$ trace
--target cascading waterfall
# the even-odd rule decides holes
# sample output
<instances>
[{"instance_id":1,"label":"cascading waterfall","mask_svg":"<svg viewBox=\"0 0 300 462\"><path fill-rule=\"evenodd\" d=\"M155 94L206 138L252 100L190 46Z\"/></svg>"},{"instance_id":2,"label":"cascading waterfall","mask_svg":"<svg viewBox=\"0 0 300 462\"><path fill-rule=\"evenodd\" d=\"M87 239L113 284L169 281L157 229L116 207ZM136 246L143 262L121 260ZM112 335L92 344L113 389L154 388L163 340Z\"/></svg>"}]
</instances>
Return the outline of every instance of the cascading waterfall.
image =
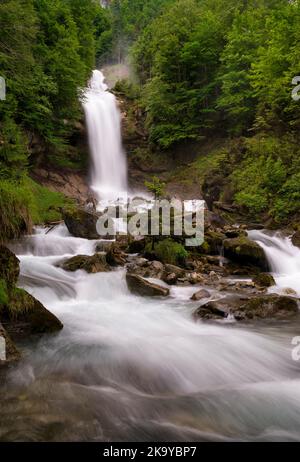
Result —
<instances>
[{"instance_id":1,"label":"cascading waterfall","mask_svg":"<svg viewBox=\"0 0 300 462\"><path fill-rule=\"evenodd\" d=\"M300 249L292 244L290 237L283 237L278 233L271 235L263 231L249 231L249 237L255 241L264 249L277 283L277 289L286 289L290 288L296 291L300 296Z\"/></svg>"},{"instance_id":2,"label":"cascading waterfall","mask_svg":"<svg viewBox=\"0 0 300 462\"><path fill-rule=\"evenodd\" d=\"M98 70L94 70L93 74L83 98L83 105L85 113L92 162L91 177L91 187L99 200L115 200L122 196L127 190L127 171L126 158L122 147L121 134L121 119L115 96L108 91L108 87L104 82L104 75Z\"/></svg>"}]
</instances>

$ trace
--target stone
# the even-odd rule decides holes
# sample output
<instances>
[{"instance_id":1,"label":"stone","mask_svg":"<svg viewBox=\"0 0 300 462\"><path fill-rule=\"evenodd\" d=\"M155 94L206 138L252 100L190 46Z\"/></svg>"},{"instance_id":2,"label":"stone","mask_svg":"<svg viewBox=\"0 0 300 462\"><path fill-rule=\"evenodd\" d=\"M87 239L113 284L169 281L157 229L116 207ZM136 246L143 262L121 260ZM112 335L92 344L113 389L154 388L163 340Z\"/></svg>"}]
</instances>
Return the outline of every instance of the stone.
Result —
<instances>
[{"instance_id":1,"label":"stone","mask_svg":"<svg viewBox=\"0 0 300 462\"><path fill-rule=\"evenodd\" d=\"M106 256L107 263L112 267L125 266L125 265L127 261L127 254L121 250L118 243L113 243L108 252Z\"/></svg>"},{"instance_id":2,"label":"stone","mask_svg":"<svg viewBox=\"0 0 300 462\"><path fill-rule=\"evenodd\" d=\"M244 236L232 239L226 239L224 242L224 256L230 260L239 263L243 265L253 265L262 269L268 272L269 266L264 250L255 242Z\"/></svg>"},{"instance_id":3,"label":"stone","mask_svg":"<svg viewBox=\"0 0 300 462\"><path fill-rule=\"evenodd\" d=\"M199 301L203 299L208 298L210 297L210 293L206 290L204 289L200 289L198 292L194 293L192 297L191 298L192 301Z\"/></svg>"},{"instance_id":4,"label":"stone","mask_svg":"<svg viewBox=\"0 0 300 462\"><path fill-rule=\"evenodd\" d=\"M98 253L93 256L78 255L60 263L56 265L66 271L73 272L80 270L84 270L88 273L93 274L103 272L107 272L111 270L106 260L106 255L103 253Z\"/></svg>"},{"instance_id":5,"label":"stone","mask_svg":"<svg viewBox=\"0 0 300 462\"><path fill-rule=\"evenodd\" d=\"M260 288L266 288L271 287L276 285L276 283L273 276L271 274L267 273L259 273L253 278L253 282L255 285L256 286Z\"/></svg>"},{"instance_id":6,"label":"stone","mask_svg":"<svg viewBox=\"0 0 300 462\"><path fill-rule=\"evenodd\" d=\"M82 208L75 209L63 209L62 214L67 228L71 235L75 237L87 239L92 240L99 239L100 237L97 231L97 222L100 216L97 212L88 211Z\"/></svg>"},{"instance_id":7,"label":"stone","mask_svg":"<svg viewBox=\"0 0 300 462\"><path fill-rule=\"evenodd\" d=\"M159 296L164 297L168 296L170 292L169 289L156 284L154 284L144 279L138 275L127 273L126 278L127 285L129 289L133 294L143 296L155 297Z\"/></svg>"},{"instance_id":8,"label":"stone","mask_svg":"<svg viewBox=\"0 0 300 462\"><path fill-rule=\"evenodd\" d=\"M295 316L299 312L297 299L285 296L274 295L264 295L250 299L244 304L234 311L234 316L236 320L261 319L270 319L283 320Z\"/></svg>"},{"instance_id":9,"label":"stone","mask_svg":"<svg viewBox=\"0 0 300 462\"><path fill-rule=\"evenodd\" d=\"M9 290L16 284L19 276L20 271L20 267L18 258L6 247L0 244L0 280L4 280Z\"/></svg>"},{"instance_id":10,"label":"stone","mask_svg":"<svg viewBox=\"0 0 300 462\"><path fill-rule=\"evenodd\" d=\"M297 231L292 237L292 241L293 245L300 248L300 231Z\"/></svg>"},{"instance_id":11,"label":"stone","mask_svg":"<svg viewBox=\"0 0 300 462\"><path fill-rule=\"evenodd\" d=\"M2 307L0 313L0 320L8 333L12 339L38 334L51 333L58 332L63 328L63 324L58 319L55 315L50 312L37 300L31 295L24 290L20 289L14 289L7 306Z\"/></svg>"}]
</instances>

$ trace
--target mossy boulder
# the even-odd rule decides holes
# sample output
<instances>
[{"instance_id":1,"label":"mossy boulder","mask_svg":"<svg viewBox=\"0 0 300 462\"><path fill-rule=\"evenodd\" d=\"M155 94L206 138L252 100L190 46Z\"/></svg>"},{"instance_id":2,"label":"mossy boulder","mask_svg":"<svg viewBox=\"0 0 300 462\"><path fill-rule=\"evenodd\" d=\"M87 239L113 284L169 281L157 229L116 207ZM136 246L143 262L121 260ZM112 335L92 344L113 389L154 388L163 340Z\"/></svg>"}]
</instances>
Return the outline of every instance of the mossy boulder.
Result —
<instances>
[{"instance_id":1,"label":"mossy boulder","mask_svg":"<svg viewBox=\"0 0 300 462\"><path fill-rule=\"evenodd\" d=\"M274 295L266 295L247 297L243 297L236 295L230 295L222 299L215 301L211 301L201 306L195 311L194 316L196 319L200 318L208 320L228 318L227 317L232 314L237 321L244 321L257 319L284 320L289 319L297 315L299 312L297 299L290 297L273 294Z\"/></svg>"},{"instance_id":2,"label":"mossy boulder","mask_svg":"<svg viewBox=\"0 0 300 462\"><path fill-rule=\"evenodd\" d=\"M99 239L99 235L97 231L97 222L100 216L100 215L92 211L88 211L83 208L69 208L67 209L63 209L62 214L67 228L71 235L75 237L87 239L92 240Z\"/></svg>"},{"instance_id":3,"label":"mossy boulder","mask_svg":"<svg viewBox=\"0 0 300 462\"><path fill-rule=\"evenodd\" d=\"M6 247L0 244L0 280L4 281L9 291L13 287L14 287L17 282L19 275L20 271L20 267L18 258Z\"/></svg>"},{"instance_id":4,"label":"mossy boulder","mask_svg":"<svg viewBox=\"0 0 300 462\"><path fill-rule=\"evenodd\" d=\"M292 237L292 241L293 245L300 248L300 231L297 231Z\"/></svg>"},{"instance_id":5,"label":"mossy boulder","mask_svg":"<svg viewBox=\"0 0 300 462\"><path fill-rule=\"evenodd\" d=\"M186 259L189 255L187 251L182 244L179 243L170 238L166 238L156 243L150 242L146 245L144 256L150 259L155 259L160 261L165 264L168 264L184 266Z\"/></svg>"},{"instance_id":6,"label":"mossy boulder","mask_svg":"<svg viewBox=\"0 0 300 462\"><path fill-rule=\"evenodd\" d=\"M276 283L272 275L268 273L258 273L253 279L253 281L256 286L260 288L266 288L271 287L276 285Z\"/></svg>"},{"instance_id":7,"label":"mossy boulder","mask_svg":"<svg viewBox=\"0 0 300 462\"><path fill-rule=\"evenodd\" d=\"M246 303L239 307L240 308L233 313L236 320L261 319L271 319L284 320L296 316L299 311L297 299L287 296L271 295L265 295L249 299Z\"/></svg>"},{"instance_id":8,"label":"mossy boulder","mask_svg":"<svg viewBox=\"0 0 300 462\"><path fill-rule=\"evenodd\" d=\"M20 289L15 289L11 292L9 303L0 309L0 320L8 333L13 339L20 337L37 334L52 333L59 331L64 327L55 315L50 312L37 300L31 295L24 290Z\"/></svg>"},{"instance_id":9,"label":"mossy boulder","mask_svg":"<svg viewBox=\"0 0 300 462\"><path fill-rule=\"evenodd\" d=\"M205 233L205 242L207 245L207 250L209 250L203 253L208 253L211 255L220 255L223 245L223 243L226 238L225 234L222 233L217 231L210 230Z\"/></svg>"},{"instance_id":10,"label":"mossy boulder","mask_svg":"<svg viewBox=\"0 0 300 462\"><path fill-rule=\"evenodd\" d=\"M164 297L168 296L170 292L169 289L156 284L154 284L144 279L139 275L127 273L126 278L127 285L129 289L133 294L142 296L151 297Z\"/></svg>"},{"instance_id":11,"label":"mossy boulder","mask_svg":"<svg viewBox=\"0 0 300 462\"><path fill-rule=\"evenodd\" d=\"M60 263L57 266L68 272L74 272L79 270L83 270L88 273L93 274L101 272L106 272L110 270L108 263L107 265L106 256L104 253L98 253L93 256L78 255Z\"/></svg>"},{"instance_id":12,"label":"mossy boulder","mask_svg":"<svg viewBox=\"0 0 300 462\"><path fill-rule=\"evenodd\" d=\"M258 267L266 271L269 271L269 266L264 250L255 242L244 236L232 239L226 239L224 242L224 256L229 259L240 264L245 265L253 265Z\"/></svg>"}]
</instances>

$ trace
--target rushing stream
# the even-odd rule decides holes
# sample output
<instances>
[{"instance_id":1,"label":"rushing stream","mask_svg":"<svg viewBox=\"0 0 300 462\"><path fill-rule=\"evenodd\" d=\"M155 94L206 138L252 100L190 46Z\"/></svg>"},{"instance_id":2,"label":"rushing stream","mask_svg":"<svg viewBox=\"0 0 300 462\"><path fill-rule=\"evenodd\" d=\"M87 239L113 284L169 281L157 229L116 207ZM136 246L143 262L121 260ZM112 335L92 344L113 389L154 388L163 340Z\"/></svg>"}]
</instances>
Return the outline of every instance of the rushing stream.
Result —
<instances>
[{"instance_id":1,"label":"rushing stream","mask_svg":"<svg viewBox=\"0 0 300 462\"><path fill-rule=\"evenodd\" d=\"M239 440L300 440L300 389L299 366L291 357L291 338L300 334L300 322L241 325L234 323L207 324L193 321L191 313L200 304L188 300L195 288L172 287L170 299L162 300L141 298L130 294L126 286L124 270L90 275L83 272L67 273L53 265L62 258L80 253L93 254L95 242L72 238L62 225L47 234L42 230L27 238L17 249L21 262L21 274L20 284L39 299L64 322L65 328L61 333L24 344L26 358L16 369L12 370L1 389L0 418L0 440L94 441Z\"/></svg>"},{"instance_id":2,"label":"rushing stream","mask_svg":"<svg viewBox=\"0 0 300 462\"><path fill-rule=\"evenodd\" d=\"M201 303L189 301L196 287L172 287L170 297L161 300L134 296L127 289L124 270L90 275L82 271L68 273L55 266L61 259L80 254L94 255L96 242L72 237L63 224L47 232L42 228L12 247L21 260L21 275L19 284L35 296L65 324L60 334L30 340L21 345L25 357L0 383L0 441L209 441L300 440L300 390L299 363L292 360L292 338L300 335L300 321L287 322L238 324L230 321L215 323L195 322L191 314ZM107 92L102 73L95 71L84 104L89 134L93 164L92 187L100 199L112 199L127 187L125 158L121 146L119 114L114 96ZM251 236L265 248L278 284L276 291L289 286L300 294L300 253L289 240L253 231ZM221 296L210 289L212 298Z\"/></svg>"}]
</instances>

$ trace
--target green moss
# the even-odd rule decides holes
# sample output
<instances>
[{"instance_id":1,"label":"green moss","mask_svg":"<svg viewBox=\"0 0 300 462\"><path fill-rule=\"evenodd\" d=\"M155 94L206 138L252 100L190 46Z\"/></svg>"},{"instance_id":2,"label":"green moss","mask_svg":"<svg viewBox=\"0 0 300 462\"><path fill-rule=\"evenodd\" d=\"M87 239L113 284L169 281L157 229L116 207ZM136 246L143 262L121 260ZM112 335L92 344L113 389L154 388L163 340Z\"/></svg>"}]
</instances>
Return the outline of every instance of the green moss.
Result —
<instances>
[{"instance_id":1,"label":"green moss","mask_svg":"<svg viewBox=\"0 0 300 462\"><path fill-rule=\"evenodd\" d=\"M164 239L154 245L154 249L152 251L152 244L148 243L145 249L146 253L153 254L153 256L162 262L175 265L179 265L184 263L184 261L189 255L183 245L170 239Z\"/></svg>"},{"instance_id":2,"label":"green moss","mask_svg":"<svg viewBox=\"0 0 300 462\"><path fill-rule=\"evenodd\" d=\"M7 289L7 285L5 281L2 279L0 279L0 305L7 305L7 304L9 300Z\"/></svg>"}]
</instances>

